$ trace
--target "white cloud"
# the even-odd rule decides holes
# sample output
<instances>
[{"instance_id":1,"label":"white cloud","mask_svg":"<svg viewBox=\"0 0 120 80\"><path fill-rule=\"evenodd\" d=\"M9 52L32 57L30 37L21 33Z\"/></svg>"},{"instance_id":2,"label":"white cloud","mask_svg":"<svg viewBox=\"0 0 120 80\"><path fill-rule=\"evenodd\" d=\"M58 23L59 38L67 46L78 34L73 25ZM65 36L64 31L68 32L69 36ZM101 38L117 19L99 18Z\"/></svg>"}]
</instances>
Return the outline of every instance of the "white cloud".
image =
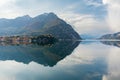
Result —
<instances>
[{"instance_id":1,"label":"white cloud","mask_svg":"<svg viewBox=\"0 0 120 80\"><path fill-rule=\"evenodd\" d=\"M106 19L111 29L115 32L119 32L120 30L120 21L119 23L120 19L120 0L103 0L103 2L106 6L107 4L108 17L107 15Z\"/></svg>"},{"instance_id":2,"label":"white cloud","mask_svg":"<svg viewBox=\"0 0 120 80\"><path fill-rule=\"evenodd\" d=\"M25 1L19 0L0 0L0 18L14 18L20 16L22 16L27 14L31 16L35 16L41 14L45 12L48 12L52 10L50 9L49 9L51 5L51 3L49 2L41 2L41 3L36 0L23 0Z\"/></svg>"},{"instance_id":3,"label":"white cloud","mask_svg":"<svg viewBox=\"0 0 120 80\"><path fill-rule=\"evenodd\" d=\"M99 2L96 1L98 0L94 1L96 0L84 0L87 4L88 5L96 7L103 6L103 4Z\"/></svg>"},{"instance_id":4,"label":"white cloud","mask_svg":"<svg viewBox=\"0 0 120 80\"><path fill-rule=\"evenodd\" d=\"M0 17L3 18L9 18L14 17L18 15L18 12L16 12L20 9L15 5L16 1L17 0L0 0ZM19 14L20 14L20 13L19 12Z\"/></svg>"},{"instance_id":5,"label":"white cloud","mask_svg":"<svg viewBox=\"0 0 120 80\"><path fill-rule=\"evenodd\" d=\"M65 11L67 10L68 11L73 11L78 9L78 7L81 8L78 6L82 5L78 2L77 2L70 4L66 6L67 7L62 10Z\"/></svg>"},{"instance_id":6,"label":"white cloud","mask_svg":"<svg viewBox=\"0 0 120 80\"><path fill-rule=\"evenodd\" d=\"M86 34L103 34L107 32L111 32L110 31L109 27L108 27L106 22L104 20L102 21L95 18L94 16L90 15L79 14L71 12L67 12L69 13L59 14L62 19L63 19L73 26L75 30L79 33Z\"/></svg>"},{"instance_id":7,"label":"white cloud","mask_svg":"<svg viewBox=\"0 0 120 80\"><path fill-rule=\"evenodd\" d=\"M120 51L120 48L116 47L111 47L109 54L106 59L108 64L107 65L107 74L103 76L103 80L119 80L120 78L120 61L119 63L120 59L120 56L119 58L120 54L119 55Z\"/></svg>"},{"instance_id":8,"label":"white cloud","mask_svg":"<svg viewBox=\"0 0 120 80\"><path fill-rule=\"evenodd\" d=\"M61 65L66 66L75 65L80 64L78 65L83 64L93 64L95 60L100 59L100 58L105 59L106 57L106 56L110 55L106 53L109 53L109 48L105 46L107 45L99 44L99 43L95 45L96 44L92 43L88 45L83 44L81 43L72 53L72 54L68 56L59 62L58 63L57 65ZM107 54L104 54L105 53Z\"/></svg>"},{"instance_id":9,"label":"white cloud","mask_svg":"<svg viewBox=\"0 0 120 80\"><path fill-rule=\"evenodd\" d=\"M0 0L0 7L10 3L14 3L16 1L14 0Z\"/></svg>"}]
</instances>

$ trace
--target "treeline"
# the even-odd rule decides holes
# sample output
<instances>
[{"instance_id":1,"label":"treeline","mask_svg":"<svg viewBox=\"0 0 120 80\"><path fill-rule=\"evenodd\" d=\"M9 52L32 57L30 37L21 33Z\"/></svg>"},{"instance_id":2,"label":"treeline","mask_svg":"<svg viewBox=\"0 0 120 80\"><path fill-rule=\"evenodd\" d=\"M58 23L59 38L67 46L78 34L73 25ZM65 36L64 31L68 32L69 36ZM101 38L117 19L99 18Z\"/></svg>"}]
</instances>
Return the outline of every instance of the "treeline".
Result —
<instances>
[{"instance_id":1,"label":"treeline","mask_svg":"<svg viewBox=\"0 0 120 80\"><path fill-rule=\"evenodd\" d=\"M56 38L49 34L47 35L42 35L36 36L32 38L31 39L31 43L35 43L41 45L52 44L56 42L57 41L58 41Z\"/></svg>"}]
</instances>

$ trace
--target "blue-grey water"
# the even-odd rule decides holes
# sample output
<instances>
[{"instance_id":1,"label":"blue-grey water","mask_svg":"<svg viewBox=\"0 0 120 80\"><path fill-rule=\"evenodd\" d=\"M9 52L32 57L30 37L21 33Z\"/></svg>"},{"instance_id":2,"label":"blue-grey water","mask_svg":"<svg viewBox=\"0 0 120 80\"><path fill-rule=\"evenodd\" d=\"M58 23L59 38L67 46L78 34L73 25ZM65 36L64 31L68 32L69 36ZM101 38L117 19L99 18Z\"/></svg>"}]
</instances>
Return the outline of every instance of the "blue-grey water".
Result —
<instances>
[{"instance_id":1,"label":"blue-grey water","mask_svg":"<svg viewBox=\"0 0 120 80\"><path fill-rule=\"evenodd\" d=\"M5 43L0 44L0 80L120 80L120 53L119 42L117 45L114 43L110 42L110 44L105 42L101 43L101 42L84 42L64 41L60 41L62 42L58 42L52 45L44 45L44 46L35 44L23 45L25 44L17 45L3 44Z\"/></svg>"}]
</instances>

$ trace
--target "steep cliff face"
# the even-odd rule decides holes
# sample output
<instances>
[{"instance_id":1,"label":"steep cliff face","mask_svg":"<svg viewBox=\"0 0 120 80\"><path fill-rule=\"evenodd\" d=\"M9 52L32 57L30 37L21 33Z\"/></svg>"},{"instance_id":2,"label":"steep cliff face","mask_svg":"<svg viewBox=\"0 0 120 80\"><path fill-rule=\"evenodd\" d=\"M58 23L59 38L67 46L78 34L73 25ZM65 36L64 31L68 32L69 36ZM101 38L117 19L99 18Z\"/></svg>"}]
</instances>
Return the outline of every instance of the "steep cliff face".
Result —
<instances>
[{"instance_id":1,"label":"steep cliff face","mask_svg":"<svg viewBox=\"0 0 120 80\"><path fill-rule=\"evenodd\" d=\"M0 31L0 35L36 35L51 34L55 37L61 39L81 39L81 38L77 32L71 27L72 26L66 23L66 22L59 18L53 13L45 13L41 15L39 15L33 18L27 15L26 16L18 17L14 19L0 19L0 26L1 30Z\"/></svg>"}]
</instances>

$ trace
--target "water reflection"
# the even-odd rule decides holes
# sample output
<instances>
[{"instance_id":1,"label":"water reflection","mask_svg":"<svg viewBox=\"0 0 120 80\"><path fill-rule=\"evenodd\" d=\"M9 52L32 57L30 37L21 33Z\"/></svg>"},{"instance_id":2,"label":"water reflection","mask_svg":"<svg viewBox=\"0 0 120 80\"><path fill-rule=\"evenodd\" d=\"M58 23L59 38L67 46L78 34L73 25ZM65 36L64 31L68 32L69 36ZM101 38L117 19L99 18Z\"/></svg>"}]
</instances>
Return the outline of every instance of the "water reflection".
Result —
<instances>
[{"instance_id":1,"label":"water reflection","mask_svg":"<svg viewBox=\"0 0 120 80\"><path fill-rule=\"evenodd\" d=\"M83 42L65 41L61 41L53 44L44 45L36 44L38 43L24 44L19 44L10 45L12 44L1 43L0 48L0 72L0 79L3 80L119 80L120 78L120 67L119 69L120 63L120 55L120 51L119 47L112 46L108 46L103 44L100 43L102 42ZM117 45L120 43L108 43L113 45L113 44ZM79 44L80 42L80 46Z\"/></svg>"},{"instance_id":2,"label":"water reflection","mask_svg":"<svg viewBox=\"0 0 120 80\"><path fill-rule=\"evenodd\" d=\"M101 41L101 43L104 43L102 44L113 46L120 47L120 41Z\"/></svg>"},{"instance_id":3,"label":"water reflection","mask_svg":"<svg viewBox=\"0 0 120 80\"><path fill-rule=\"evenodd\" d=\"M57 64L57 62L58 62L64 58L68 55L70 55L75 48L77 47L80 42L68 41L61 41L51 44L47 44L43 45L45 44L33 43L11 43L1 42L0 45L0 60L2 61L11 60L15 60L17 62L23 62L24 64L28 64L33 61L43 65L46 66L51 66L51 67Z\"/></svg>"},{"instance_id":4,"label":"water reflection","mask_svg":"<svg viewBox=\"0 0 120 80\"><path fill-rule=\"evenodd\" d=\"M118 47L113 47L115 46L111 47L107 60L107 64L105 65L109 66L107 68L107 74L103 76L103 80L120 80L120 48Z\"/></svg>"},{"instance_id":5,"label":"water reflection","mask_svg":"<svg viewBox=\"0 0 120 80\"><path fill-rule=\"evenodd\" d=\"M102 80L104 75L107 74L107 66L106 63L108 63L106 62L106 58L108 55L107 53L109 53L109 48L104 45L101 44L101 43L98 42L92 43L87 45L87 44L84 44L84 43L83 44L82 43L79 45L71 55L65 58L64 60L61 61L59 64L61 63L62 64L65 65L65 67L63 66L64 68L67 67L68 69L65 69L67 71L63 73L66 73L69 72L68 74L69 74L69 76L72 76L72 77L70 77L71 79L68 80ZM68 78L68 75L66 74ZM61 79L61 80L64 80L64 79ZM70 75L69 73L71 73ZM66 78L66 76L64 76ZM71 66L73 66L71 67ZM62 75L63 76L63 75Z\"/></svg>"}]
</instances>

